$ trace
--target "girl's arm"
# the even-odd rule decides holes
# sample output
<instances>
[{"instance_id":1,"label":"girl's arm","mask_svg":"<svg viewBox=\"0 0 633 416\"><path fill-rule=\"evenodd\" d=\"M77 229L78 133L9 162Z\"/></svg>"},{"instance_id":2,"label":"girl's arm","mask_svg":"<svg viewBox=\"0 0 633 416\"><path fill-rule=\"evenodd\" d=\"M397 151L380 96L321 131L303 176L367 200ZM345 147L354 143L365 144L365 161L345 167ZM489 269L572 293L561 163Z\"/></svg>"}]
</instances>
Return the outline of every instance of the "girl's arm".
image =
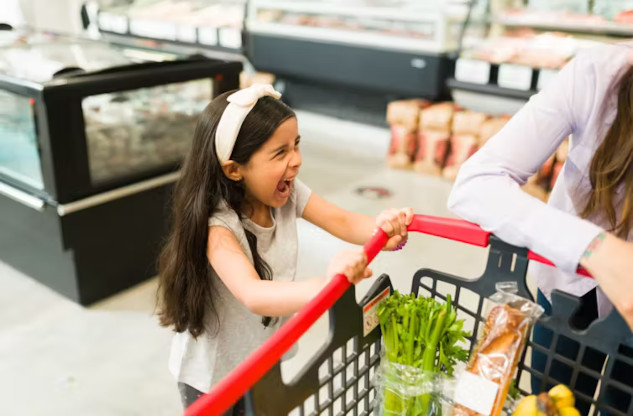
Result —
<instances>
[{"instance_id":1,"label":"girl's arm","mask_svg":"<svg viewBox=\"0 0 633 416\"><path fill-rule=\"evenodd\" d=\"M261 280L254 268L240 246L234 234L229 230L220 226L209 227L207 257L214 270L233 295L253 313L264 316L287 316L296 312L311 300L323 287L328 279L339 273L344 273L353 284L371 275L371 271L366 268L367 260L362 251L340 253L330 264L327 274L327 278L319 278L298 282L284 282Z\"/></svg>"},{"instance_id":2,"label":"girl's arm","mask_svg":"<svg viewBox=\"0 0 633 416\"><path fill-rule=\"evenodd\" d=\"M381 228L391 237L384 250L391 250L407 239L407 225L411 223L413 212L410 208L400 210L394 209L385 211L375 218L359 213L347 211L313 193L312 193L303 212L303 218L338 238L356 245L363 245L370 239L377 225Z\"/></svg>"}]
</instances>

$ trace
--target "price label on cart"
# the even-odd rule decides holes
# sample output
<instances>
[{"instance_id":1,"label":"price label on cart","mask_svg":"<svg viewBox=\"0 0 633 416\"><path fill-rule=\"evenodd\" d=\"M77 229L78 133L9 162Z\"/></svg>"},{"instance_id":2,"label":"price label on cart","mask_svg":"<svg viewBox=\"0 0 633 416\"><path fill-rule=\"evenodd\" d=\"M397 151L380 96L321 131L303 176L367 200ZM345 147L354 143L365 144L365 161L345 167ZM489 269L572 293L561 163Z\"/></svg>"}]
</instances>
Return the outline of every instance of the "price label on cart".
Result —
<instances>
[{"instance_id":1,"label":"price label on cart","mask_svg":"<svg viewBox=\"0 0 633 416\"><path fill-rule=\"evenodd\" d=\"M126 15L113 14L105 12L100 12L98 16L98 25L101 30L106 31L122 34L127 33L128 29L128 21Z\"/></svg>"},{"instance_id":2,"label":"price label on cart","mask_svg":"<svg viewBox=\"0 0 633 416\"><path fill-rule=\"evenodd\" d=\"M198 42L205 45L212 46L216 46L218 43L218 32L216 27L207 27L203 28L198 28Z\"/></svg>"},{"instance_id":3,"label":"price label on cart","mask_svg":"<svg viewBox=\"0 0 633 416\"><path fill-rule=\"evenodd\" d=\"M191 26L184 25L180 25L177 29L177 40L182 42L189 43L196 43L197 39L197 35L196 28Z\"/></svg>"},{"instance_id":4,"label":"price label on cart","mask_svg":"<svg viewBox=\"0 0 633 416\"><path fill-rule=\"evenodd\" d=\"M503 64L499 66L498 80L498 84L500 87L520 90L527 91L531 89L533 72L533 68L527 66L511 64Z\"/></svg>"},{"instance_id":5,"label":"price label on cart","mask_svg":"<svg viewBox=\"0 0 633 416\"><path fill-rule=\"evenodd\" d=\"M540 90L544 88L558 73L558 70L550 69L542 69L539 71L537 89Z\"/></svg>"},{"instance_id":6,"label":"price label on cart","mask_svg":"<svg viewBox=\"0 0 633 416\"><path fill-rule=\"evenodd\" d=\"M240 49L242 46L242 35L241 30L234 28L227 27L225 28L219 28L219 44L224 47L234 49Z\"/></svg>"},{"instance_id":7,"label":"price label on cart","mask_svg":"<svg viewBox=\"0 0 633 416\"><path fill-rule=\"evenodd\" d=\"M490 63L485 61L462 58L459 58L456 63L455 75L455 79L459 81L478 84L488 84L490 79L491 65Z\"/></svg>"},{"instance_id":8,"label":"price label on cart","mask_svg":"<svg viewBox=\"0 0 633 416\"><path fill-rule=\"evenodd\" d=\"M372 331L379 325L378 313L378 308L381 303L390 296L390 290L391 289L387 288L367 303L363 308L363 328L364 336L366 336Z\"/></svg>"},{"instance_id":9,"label":"price label on cart","mask_svg":"<svg viewBox=\"0 0 633 416\"><path fill-rule=\"evenodd\" d=\"M492 411L499 387L499 385L478 375L465 371L459 378L455 389L454 402L468 408L482 415L489 415Z\"/></svg>"}]
</instances>

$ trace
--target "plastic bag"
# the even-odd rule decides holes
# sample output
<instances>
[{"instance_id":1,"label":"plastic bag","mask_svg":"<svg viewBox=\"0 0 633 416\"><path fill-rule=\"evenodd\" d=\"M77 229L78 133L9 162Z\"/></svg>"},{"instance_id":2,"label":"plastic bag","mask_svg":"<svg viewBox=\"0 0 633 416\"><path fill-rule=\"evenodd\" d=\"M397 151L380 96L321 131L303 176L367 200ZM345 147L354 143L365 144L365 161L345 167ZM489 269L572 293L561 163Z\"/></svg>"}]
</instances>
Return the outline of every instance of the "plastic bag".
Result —
<instances>
[{"instance_id":1,"label":"plastic bag","mask_svg":"<svg viewBox=\"0 0 633 416\"><path fill-rule=\"evenodd\" d=\"M383 356L373 381L377 392L375 407L377 414L385 416L405 416L450 415L452 410L452 398L455 379L440 373L426 372L418 368L390 362Z\"/></svg>"},{"instance_id":2,"label":"plastic bag","mask_svg":"<svg viewBox=\"0 0 633 416\"><path fill-rule=\"evenodd\" d=\"M466 416L485 415L497 416L501 414L512 381L516 373L518 362L522 355L532 327L544 311L541 306L525 298L516 295L517 289L516 282L497 283L497 293L490 297L491 304L484 326L465 372L458 378L454 399L455 403L453 416Z\"/></svg>"}]
</instances>

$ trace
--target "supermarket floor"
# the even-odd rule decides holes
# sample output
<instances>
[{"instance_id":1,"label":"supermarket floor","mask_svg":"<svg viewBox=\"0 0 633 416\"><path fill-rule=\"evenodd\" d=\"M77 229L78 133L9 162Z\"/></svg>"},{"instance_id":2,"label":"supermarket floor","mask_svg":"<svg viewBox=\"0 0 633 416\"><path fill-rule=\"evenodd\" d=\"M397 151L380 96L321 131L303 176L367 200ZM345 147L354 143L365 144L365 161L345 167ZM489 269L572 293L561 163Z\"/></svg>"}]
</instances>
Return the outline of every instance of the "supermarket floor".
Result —
<instances>
[{"instance_id":1,"label":"supermarket floor","mask_svg":"<svg viewBox=\"0 0 633 416\"><path fill-rule=\"evenodd\" d=\"M78 306L0 262L0 415L119 415L177 415L181 410L177 389L166 366L171 335L169 330L159 327L153 314L156 278L87 308ZM383 166L390 133L385 129L375 128L300 112L299 118L304 158L304 163L300 177L317 193L347 209L375 215L385 208L396 206L412 206L419 213L447 216L446 204L451 185L439 178L421 176L417 173L389 170ZM402 252L380 254L373 266L375 274L390 273L397 289L409 291L412 275L420 267L431 267L466 277L476 277L484 269L486 250L416 234ZM300 249L298 279L322 275L331 255L348 246L302 220L299 224ZM289 374L297 371L326 338L327 322L321 319L301 341L297 356L283 366ZM356 193L358 187L386 187L392 195L380 200ZM358 286L358 296L366 291L370 281Z\"/></svg>"}]
</instances>

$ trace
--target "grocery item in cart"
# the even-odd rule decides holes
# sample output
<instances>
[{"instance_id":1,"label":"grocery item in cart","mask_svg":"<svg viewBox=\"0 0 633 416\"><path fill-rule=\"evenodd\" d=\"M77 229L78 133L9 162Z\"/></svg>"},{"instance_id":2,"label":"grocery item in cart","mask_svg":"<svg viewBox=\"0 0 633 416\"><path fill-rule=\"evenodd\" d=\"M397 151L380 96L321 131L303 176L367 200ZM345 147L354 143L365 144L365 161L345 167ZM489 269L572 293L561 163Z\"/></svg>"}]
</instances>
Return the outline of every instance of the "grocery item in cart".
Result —
<instances>
[{"instance_id":1,"label":"grocery item in cart","mask_svg":"<svg viewBox=\"0 0 633 416\"><path fill-rule=\"evenodd\" d=\"M383 355L377 377L375 381L381 400L383 415L416 415L441 414L444 398L445 384L451 382L444 376L451 376L457 363L466 361L468 352L459 345L468 335L463 329L463 320L457 319L457 313L448 295L444 305L433 298L418 297L413 294L404 296L395 291L393 295L381 303L378 313L384 344Z\"/></svg>"},{"instance_id":2,"label":"grocery item in cart","mask_svg":"<svg viewBox=\"0 0 633 416\"><path fill-rule=\"evenodd\" d=\"M574 407L575 403L575 398L573 393L566 385L560 384L551 389L546 393L542 393L538 395L530 395L522 398L517 404L512 413L512 416L532 416L536 415L551 416L580 416L580 412Z\"/></svg>"},{"instance_id":3,"label":"grocery item in cart","mask_svg":"<svg viewBox=\"0 0 633 416\"><path fill-rule=\"evenodd\" d=\"M467 369L460 377L455 390L453 416L468 416L483 415L497 416L501 414L511 383L516 373L519 360L522 355L533 324L543 314L543 308L530 300L519 296L506 289L497 291L490 299L492 306L488 313L482 333L479 337L477 345L473 351ZM479 392L473 396L473 390ZM516 281L512 284L516 288Z\"/></svg>"}]
</instances>

